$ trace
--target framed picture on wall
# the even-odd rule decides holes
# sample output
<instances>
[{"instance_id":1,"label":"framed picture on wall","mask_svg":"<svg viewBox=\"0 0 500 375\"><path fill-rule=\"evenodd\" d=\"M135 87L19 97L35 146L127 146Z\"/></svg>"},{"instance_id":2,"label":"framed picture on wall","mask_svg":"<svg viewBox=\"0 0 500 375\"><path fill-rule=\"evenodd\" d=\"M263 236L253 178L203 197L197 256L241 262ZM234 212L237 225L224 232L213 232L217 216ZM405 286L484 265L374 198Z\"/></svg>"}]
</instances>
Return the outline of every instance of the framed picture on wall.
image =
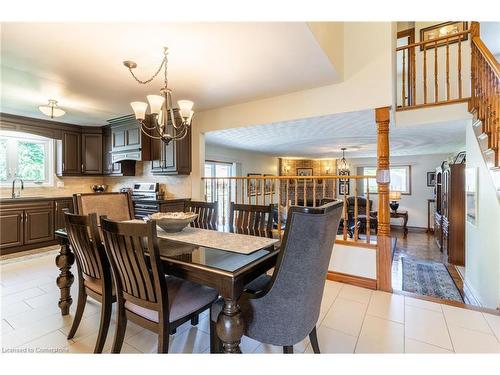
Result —
<instances>
[{"instance_id":1,"label":"framed picture on wall","mask_svg":"<svg viewBox=\"0 0 500 375\"><path fill-rule=\"evenodd\" d=\"M467 30L468 22L456 21L447 22L441 23L424 28L420 29L420 42L427 41L431 41L438 38L449 36L453 36L453 35ZM468 38L469 35L465 34L458 37L448 39L448 44L456 43L460 40L465 42ZM446 45L446 38L436 43L437 47L444 46ZM433 44L431 44L426 46L426 50L435 48ZM421 45L419 50L423 51L424 47L425 46Z\"/></svg>"},{"instance_id":2,"label":"framed picture on wall","mask_svg":"<svg viewBox=\"0 0 500 375\"><path fill-rule=\"evenodd\" d=\"M264 186L264 194L269 195L267 194L271 194L271 192L275 192L275 180L272 178L270 179L265 179ZM274 177L276 176L272 174L264 174L264 177Z\"/></svg>"},{"instance_id":3,"label":"framed picture on wall","mask_svg":"<svg viewBox=\"0 0 500 375\"><path fill-rule=\"evenodd\" d=\"M465 163L466 159L466 151L463 151L459 153L455 159L454 164L461 164Z\"/></svg>"},{"instance_id":4,"label":"framed picture on wall","mask_svg":"<svg viewBox=\"0 0 500 375\"><path fill-rule=\"evenodd\" d=\"M312 176L313 176L313 168L297 168L297 176L301 177ZM312 179L304 179L304 181L311 182L312 182Z\"/></svg>"},{"instance_id":5,"label":"framed picture on wall","mask_svg":"<svg viewBox=\"0 0 500 375\"><path fill-rule=\"evenodd\" d=\"M261 185L260 179L252 179L252 177L261 177L262 175L263 174L253 173L248 173L246 176L250 178L247 181L247 193L249 197L254 196L260 193L260 183Z\"/></svg>"},{"instance_id":6,"label":"framed picture on wall","mask_svg":"<svg viewBox=\"0 0 500 375\"><path fill-rule=\"evenodd\" d=\"M434 172L427 172L427 186L429 187L433 187L435 184L436 172L432 171Z\"/></svg>"},{"instance_id":7,"label":"framed picture on wall","mask_svg":"<svg viewBox=\"0 0 500 375\"><path fill-rule=\"evenodd\" d=\"M477 221L477 191L478 187L477 168L465 168L466 186L466 218L469 223L475 225Z\"/></svg>"},{"instance_id":8,"label":"framed picture on wall","mask_svg":"<svg viewBox=\"0 0 500 375\"><path fill-rule=\"evenodd\" d=\"M348 181L339 181L338 186L339 195L349 195L350 193L349 188L350 186Z\"/></svg>"}]
</instances>

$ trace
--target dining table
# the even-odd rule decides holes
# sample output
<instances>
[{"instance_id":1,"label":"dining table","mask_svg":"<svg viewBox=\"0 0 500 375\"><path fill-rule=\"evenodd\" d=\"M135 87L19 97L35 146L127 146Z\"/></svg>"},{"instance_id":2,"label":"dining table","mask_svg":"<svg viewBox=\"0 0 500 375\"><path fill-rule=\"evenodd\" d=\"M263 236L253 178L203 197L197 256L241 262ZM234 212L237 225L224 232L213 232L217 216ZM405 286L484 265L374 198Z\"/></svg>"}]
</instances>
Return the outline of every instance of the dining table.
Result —
<instances>
[{"instance_id":1,"label":"dining table","mask_svg":"<svg viewBox=\"0 0 500 375\"><path fill-rule=\"evenodd\" d=\"M240 342L244 333L245 323L238 301L245 289L245 285L272 269L276 264L280 246L277 239L188 227L179 234L166 233L157 226L157 232L160 256L165 272L171 275L214 288L223 299L224 305L216 323L216 332L221 342L224 353L241 353ZM56 281L60 294L58 305L63 316L68 314L72 303L71 289L74 279L71 269L75 261L75 256L73 252L65 229L57 229L54 234L59 241L60 249L55 262L60 271Z\"/></svg>"}]
</instances>

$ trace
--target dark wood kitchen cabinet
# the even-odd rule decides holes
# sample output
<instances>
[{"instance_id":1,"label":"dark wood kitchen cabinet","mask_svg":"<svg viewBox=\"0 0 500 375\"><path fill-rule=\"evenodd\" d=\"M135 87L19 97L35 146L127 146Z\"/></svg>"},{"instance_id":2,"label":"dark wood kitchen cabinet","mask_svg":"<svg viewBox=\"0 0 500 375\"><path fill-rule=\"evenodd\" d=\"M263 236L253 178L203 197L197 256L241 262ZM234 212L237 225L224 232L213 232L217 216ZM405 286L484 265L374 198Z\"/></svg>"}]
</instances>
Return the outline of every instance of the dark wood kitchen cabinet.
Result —
<instances>
[{"instance_id":1,"label":"dark wood kitchen cabinet","mask_svg":"<svg viewBox=\"0 0 500 375\"><path fill-rule=\"evenodd\" d=\"M3 255L39 247L47 246L55 244L54 231L54 200L50 199L44 200L37 199L33 201L15 202L11 200L7 203L0 203L0 226L1 230L0 247L0 254Z\"/></svg>"},{"instance_id":2,"label":"dark wood kitchen cabinet","mask_svg":"<svg viewBox=\"0 0 500 375\"><path fill-rule=\"evenodd\" d=\"M25 217L24 230L24 244L27 245L50 241L54 239L54 213L53 202L48 202L45 204L35 207L26 208L24 212Z\"/></svg>"},{"instance_id":3,"label":"dark wood kitchen cabinet","mask_svg":"<svg viewBox=\"0 0 500 375\"><path fill-rule=\"evenodd\" d=\"M66 210L71 213L73 213L73 200L70 198L63 198L59 199L54 200L54 210L55 214L54 223L55 221L54 230L58 229L66 227L65 226L65 222L64 213Z\"/></svg>"},{"instance_id":4,"label":"dark wood kitchen cabinet","mask_svg":"<svg viewBox=\"0 0 500 375\"><path fill-rule=\"evenodd\" d=\"M82 136L82 174L92 175L97 174L102 174L103 172L102 152L103 152L102 138L102 134L87 134L83 133Z\"/></svg>"},{"instance_id":5,"label":"dark wood kitchen cabinet","mask_svg":"<svg viewBox=\"0 0 500 375\"><path fill-rule=\"evenodd\" d=\"M24 210L16 208L10 209L4 209L0 210L0 247L2 255L4 254L3 249L10 248L23 245L24 240L24 227L23 223L24 217Z\"/></svg>"},{"instance_id":6,"label":"dark wood kitchen cabinet","mask_svg":"<svg viewBox=\"0 0 500 375\"><path fill-rule=\"evenodd\" d=\"M102 174L103 163L102 159L103 155L103 145L102 132L101 128L93 127L87 128L80 128L78 132L67 131L63 131L61 139L56 141L56 175L61 176L94 175L98 175Z\"/></svg>"},{"instance_id":7,"label":"dark wood kitchen cabinet","mask_svg":"<svg viewBox=\"0 0 500 375\"><path fill-rule=\"evenodd\" d=\"M190 175L192 167L191 148L191 128L189 128L187 134L182 140L176 141L172 141L167 145L160 140L152 140L151 145L152 173L156 175ZM167 125L167 131L171 134L175 134L176 131L170 120ZM177 110L174 110L174 115L178 124L181 120Z\"/></svg>"},{"instance_id":8,"label":"dark wood kitchen cabinet","mask_svg":"<svg viewBox=\"0 0 500 375\"><path fill-rule=\"evenodd\" d=\"M82 161L81 157L82 153L81 148L82 143L81 138L81 132L62 131L62 135L61 140L57 140L56 155L56 174L59 176L63 176L80 175L82 168Z\"/></svg>"}]
</instances>

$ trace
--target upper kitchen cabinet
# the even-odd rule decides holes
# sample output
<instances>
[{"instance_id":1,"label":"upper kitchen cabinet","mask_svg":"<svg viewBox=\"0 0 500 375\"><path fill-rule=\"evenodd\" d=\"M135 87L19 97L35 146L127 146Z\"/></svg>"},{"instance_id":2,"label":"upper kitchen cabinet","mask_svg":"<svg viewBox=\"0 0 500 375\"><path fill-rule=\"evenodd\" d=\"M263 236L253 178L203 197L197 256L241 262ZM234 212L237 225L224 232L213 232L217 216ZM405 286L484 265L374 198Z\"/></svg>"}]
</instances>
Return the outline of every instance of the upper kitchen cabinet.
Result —
<instances>
[{"instance_id":1,"label":"upper kitchen cabinet","mask_svg":"<svg viewBox=\"0 0 500 375\"><path fill-rule=\"evenodd\" d=\"M62 130L61 139L57 140L56 153L56 174L59 176L92 175L102 174L102 153L103 149L102 142L102 129L97 127L90 127L86 128L79 128L78 131L70 131Z\"/></svg>"},{"instance_id":2,"label":"upper kitchen cabinet","mask_svg":"<svg viewBox=\"0 0 500 375\"><path fill-rule=\"evenodd\" d=\"M141 132L139 123L136 120L134 115L129 115L109 120L108 121L111 127L111 161L114 163L125 160L141 161L150 160L150 139Z\"/></svg>"},{"instance_id":3,"label":"upper kitchen cabinet","mask_svg":"<svg viewBox=\"0 0 500 375\"><path fill-rule=\"evenodd\" d=\"M191 128L189 128L186 136L182 140L169 142L168 146L160 140L151 140L152 173L156 175L190 175L192 167L191 150ZM175 134L175 129L173 126L171 121L168 120L167 129L171 134ZM173 113L176 117L176 121L180 123L181 119L176 108Z\"/></svg>"},{"instance_id":4,"label":"upper kitchen cabinet","mask_svg":"<svg viewBox=\"0 0 500 375\"><path fill-rule=\"evenodd\" d=\"M88 134L82 133L82 174L103 174L103 165L102 156L103 144L102 134Z\"/></svg>"},{"instance_id":5,"label":"upper kitchen cabinet","mask_svg":"<svg viewBox=\"0 0 500 375\"><path fill-rule=\"evenodd\" d=\"M80 128L77 132L62 130L61 140L57 140L56 155L56 174L59 176L63 176L80 175L82 170L81 146L82 140Z\"/></svg>"}]
</instances>

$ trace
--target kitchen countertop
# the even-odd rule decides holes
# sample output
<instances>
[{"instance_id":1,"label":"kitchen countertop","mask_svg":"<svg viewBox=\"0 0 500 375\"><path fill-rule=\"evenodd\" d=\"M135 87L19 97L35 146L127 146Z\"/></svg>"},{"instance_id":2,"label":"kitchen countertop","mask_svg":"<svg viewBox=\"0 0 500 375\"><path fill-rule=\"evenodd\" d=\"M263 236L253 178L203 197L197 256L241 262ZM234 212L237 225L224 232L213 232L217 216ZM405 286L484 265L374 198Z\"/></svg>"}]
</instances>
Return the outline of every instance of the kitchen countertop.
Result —
<instances>
[{"instance_id":1,"label":"kitchen countertop","mask_svg":"<svg viewBox=\"0 0 500 375\"><path fill-rule=\"evenodd\" d=\"M18 198L9 198L11 197L0 198L0 204L22 202L29 202L36 201L53 200L68 199L72 199L72 195L68 196L22 196ZM164 203L168 203L183 202L188 201L192 198L164 198L153 202L161 204ZM151 200L136 200L133 202L146 203L151 202Z\"/></svg>"},{"instance_id":2,"label":"kitchen countertop","mask_svg":"<svg viewBox=\"0 0 500 375\"><path fill-rule=\"evenodd\" d=\"M72 199L72 196L54 196L50 197L46 196L22 196L18 198L12 198L8 197L0 198L0 204L5 203L27 202L36 201L53 200L68 199Z\"/></svg>"}]
</instances>

